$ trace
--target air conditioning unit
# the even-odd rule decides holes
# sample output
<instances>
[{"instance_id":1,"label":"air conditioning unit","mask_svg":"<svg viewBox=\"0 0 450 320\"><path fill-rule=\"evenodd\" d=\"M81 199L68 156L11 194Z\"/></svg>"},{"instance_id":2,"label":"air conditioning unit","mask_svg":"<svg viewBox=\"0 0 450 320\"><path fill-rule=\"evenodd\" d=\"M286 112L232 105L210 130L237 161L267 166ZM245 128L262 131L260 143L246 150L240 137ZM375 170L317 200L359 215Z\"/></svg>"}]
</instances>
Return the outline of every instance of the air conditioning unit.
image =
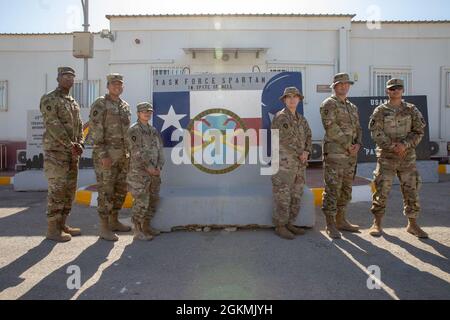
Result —
<instances>
[{"instance_id":1,"label":"air conditioning unit","mask_svg":"<svg viewBox=\"0 0 450 320\"><path fill-rule=\"evenodd\" d=\"M310 159L310 161L315 162L322 161L322 142L320 141L313 141L312 144L312 151Z\"/></svg>"},{"instance_id":2,"label":"air conditioning unit","mask_svg":"<svg viewBox=\"0 0 450 320\"><path fill-rule=\"evenodd\" d=\"M431 141L430 142L429 146L430 148L430 156L433 156L439 153L439 144L437 142Z\"/></svg>"},{"instance_id":3,"label":"air conditioning unit","mask_svg":"<svg viewBox=\"0 0 450 320\"><path fill-rule=\"evenodd\" d=\"M26 154L26 150L24 149L19 149L17 150L16 151L16 160L15 169L16 171L20 171L26 168L27 159Z\"/></svg>"}]
</instances>

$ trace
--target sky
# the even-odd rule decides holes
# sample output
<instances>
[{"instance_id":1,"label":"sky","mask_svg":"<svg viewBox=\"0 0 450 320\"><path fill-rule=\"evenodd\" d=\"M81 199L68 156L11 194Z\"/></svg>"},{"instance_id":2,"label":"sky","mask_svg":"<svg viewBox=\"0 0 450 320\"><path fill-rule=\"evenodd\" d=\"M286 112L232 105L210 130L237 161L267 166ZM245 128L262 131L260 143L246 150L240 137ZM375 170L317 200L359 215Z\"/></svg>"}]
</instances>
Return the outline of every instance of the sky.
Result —
<instances>
[{"instance_id":1,"label":"sky","mask_svg":"<svg viewBox=\"0 0 450 320\"><path fill-rule=\"evenodd\" d=\"M409 1L403 0L388 1L384 0L352 0L344 1L316 0L312 1L294 0L160 0L90 0L90 31L97 31L109 28L109 22L104 16L108 14L178 14L219 13L285 13L308 14L356 14L355 20L450 20L450 1L446 0ZM69 32L82 30L82 13L81 0L0 0L0 33L30 33Z\"/></svg>"}]
</instances>

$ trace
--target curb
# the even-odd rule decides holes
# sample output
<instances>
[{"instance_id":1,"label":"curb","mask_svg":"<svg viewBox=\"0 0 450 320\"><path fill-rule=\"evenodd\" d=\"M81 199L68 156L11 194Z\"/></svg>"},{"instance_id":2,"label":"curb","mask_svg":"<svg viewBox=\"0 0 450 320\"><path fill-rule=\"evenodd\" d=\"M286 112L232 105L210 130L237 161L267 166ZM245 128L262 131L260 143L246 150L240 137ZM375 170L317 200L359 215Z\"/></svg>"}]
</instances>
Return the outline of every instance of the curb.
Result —
<instances>
[{"instance_id":1,"label":"curb","mask_svg":"<svg viewBox=\"0 0 450 320\"><path fill-rule=\"evenodd\" d=\"M438 173L441 174L450 174L450 165L448 164L439 164L438 167Z\"/></svg>"},{"instance_id":2,"label":"curb","mask_svg":"<svg viewBox=\"0 0 450 320\"><path fill-rule=\"evenodd\" d=\"M352 189L352 198L351 203L360 202L364 202L364 201L368 202L372 201L372 195L374 191L374 186L372 182L369 183L371 184L353 186ZM325 188L311 188L311 190L314 196L314 202L315 206L321 206L322 204L322 198Z\"/></svg>"},{"instance_id":3,"label":"curb","mask_svg":"<svg viewBox=\"0 0 450 320\"><path fill-rule=\"evenodd\" d=\"M76 204L93 207L97 207L98 205L97 199L98 195L98 192L91 190L90 189L96 185L92 185L88 186L82 187L76 191L75 200L74 200ZM122 208L131 208L133 199L130 193L128 191Z\"/></svg>"},{"instance_id":4,"label":"curb","mask_svg":"<svg viewBox=\"0 0 450 320\"><path fill-rule=\"evenodd\" d=\"M12 185L14 182L14 177L8 176L0 176L0 185Z\"/></svg>"}]
</instances>

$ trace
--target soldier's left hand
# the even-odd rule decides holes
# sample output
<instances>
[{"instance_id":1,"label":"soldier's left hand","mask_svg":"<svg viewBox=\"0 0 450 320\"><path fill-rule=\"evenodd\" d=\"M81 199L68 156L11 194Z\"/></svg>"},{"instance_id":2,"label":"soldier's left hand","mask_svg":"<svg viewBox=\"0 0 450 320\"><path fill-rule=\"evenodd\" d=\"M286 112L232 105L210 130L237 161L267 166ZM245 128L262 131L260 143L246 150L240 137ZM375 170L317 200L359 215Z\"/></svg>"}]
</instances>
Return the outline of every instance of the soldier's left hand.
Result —
<instances>
[{"instance_id":1,"label":"soldier's left hand","mask_svg":"<svg viewBox=\"0 0 450 320\"><path fill-rule=\"evenodd\" d=\"M360 149L360 145L358 144L353 144L350 148L350 150L349 151L352 156L358 155L356 154L358 153Z\"/></svg>"}]
</instances>

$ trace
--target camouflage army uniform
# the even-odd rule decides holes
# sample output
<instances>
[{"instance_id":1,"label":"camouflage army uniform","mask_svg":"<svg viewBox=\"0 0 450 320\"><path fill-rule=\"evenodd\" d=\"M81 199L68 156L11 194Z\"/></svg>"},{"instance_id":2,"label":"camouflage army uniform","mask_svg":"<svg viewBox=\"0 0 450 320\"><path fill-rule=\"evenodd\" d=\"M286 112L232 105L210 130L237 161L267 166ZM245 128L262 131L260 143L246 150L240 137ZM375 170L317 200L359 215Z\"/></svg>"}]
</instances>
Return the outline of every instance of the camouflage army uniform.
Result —
<instances>
[{"instance_id":1,"label":"camouflage army uniform","mask_svg":"<svg viewBox=\"0 0 450 320\"><path fill-rule=\"evenodd\" d=\"M131 154L130 163L130 169L127 178L129 189L134 199L132 210L132 219L133 223L144 223L144 221L150 221L154 216L159 198L159 193L161 181L160 176L150 176L145 169L157 169L161 170L164 164L163 143L160 135L154 127L148 124L144 124L138 121L129 128L127 136Z\"/></svg>"},{"instance_id":2,"label":"camouflage army uniform","mask_svg":"<svg viewBox=\"0 0 450 320\"><path fill-rule=\"evenodd\" d=\"M43 135L44 163L44 171L48 181L48 207L47 216L48 220L55 220L67 217L70 212L75 195L77 185L77 181L79 157L72 155L72 148L74 143L83 144L82 127L82 121L80 117L80 108L77 102L69 94L65 94L61 89L57 89L43 96L40 102L40 110L43 116L45 131Z\"/></svg>"},{"instance_id":3,"label":"camouflage army uniform","mask_svg":"<svg viewBox=\"0 0 450 320\"><path fill-rule=\"evenodd\" d=\"M370 118L369 127L371 135L377 146L377 166L374 172L374 180L375 190L371 210L373 214L383 216L385 212L387 198L396 174L399 179L404 201L404 214L409 218L417 218L420 209L418 192L421 180L418 172L416 168L416 155L415 148L419 143L423 137L426 124L422 115L418 109L412 104L404 102L400 108L391 107L388 103L378 106L374 111ZM393 152L392 145L394 142L402 142L407 148L406 156L402 158Z\"/></svg>"},{"instance_id":4,"label":"camouflage army uniform","mask_svg":"<svg viewBox=\"0 0 450 320\"><path fill-rule=\"evenodd\" d=\"M325 189L323 196L322 210L326 216L335 216L339 212L345 214L345 208L351 199L352 193L352 184L355 173L357 160L357 156L351 156L348 150L352 144L362 144L362 130L360 126L358 111L357 107L347 99L343 102L333 95L325 100L321 105L320 110L322 121L325 131L323 150L324 173Z\"/></svg>"},{"instance_id":5,"label":"camouflage army uniform","mask_svg":"<svg viewBox=\"0 0 450 320\"><path fill-rule=\"evenodd\" d=\"M127 192L127 186L126 179L129 163L129 152L126 140L126 134L130 124L131 116L129 105L124 100L112 101L108 94L103 97L99 97L91 106L90 117L90 132L93 145L93 160L97 180L98 194L98 211L100 216L104 218L112 215L116 215L123 205ZM113 161L110 169L102 167L101 159L109 158Z\"/></svg>"},{"instance_id":6,"label":"camouflage army uniform","mask_svg":"<svg viewBox=\"0 0 450 320\"><path fill-rule=\"evenodd\" d=\"M302 115L297 112L294 114L286 107L277 113L272 122L271 129L279 129L279 170L272 178L273 193L275 205L275 209L273 215L273 221L275 225L280 225L293 224L298 216L300 208L300 203L305 182L305 170L308 163L302 163L299 157L304 151L311 153L312 144L311 141L311 131L308 122ZM277 150L272 151L277 153Z\"/></svg>"}]
</instances>

